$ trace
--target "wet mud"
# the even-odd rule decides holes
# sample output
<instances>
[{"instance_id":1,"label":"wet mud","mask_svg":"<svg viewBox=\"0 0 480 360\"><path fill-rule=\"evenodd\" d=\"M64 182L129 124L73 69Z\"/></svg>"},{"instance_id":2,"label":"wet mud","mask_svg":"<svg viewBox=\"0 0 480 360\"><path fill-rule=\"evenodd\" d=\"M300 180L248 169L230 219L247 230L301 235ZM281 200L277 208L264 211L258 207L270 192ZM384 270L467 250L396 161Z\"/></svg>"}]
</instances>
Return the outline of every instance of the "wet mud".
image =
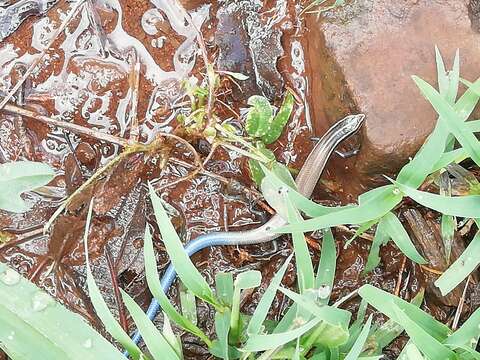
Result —
<instances>
[{"instance_id":1,"label":"wet mud","mask_svg":"<svg viewBox=\"0 0 480 360\"><path fill-rule=\"evenodd\" d=\"M101 330L86 291L85 282L85 258L82 241L88 203L94 197L94 217L89 236L89 250L96 280L113 312L120 313L111 282L124 289L145 309L152 298L146 285L142 252L145 225L153 228L160 273L168 262L147 194L147 181L151 182L166 203L174 225L185 243L201 234L222 230L233 231L259 226L270 216L258 203L258 199L226 185L217 179L199 174L188 180L169 185L190 173L192 168L167 161L165 154L182 157L181 144L166 140L164 149L153 154L134 154L124 158L73 201L44 236L42 228L64 199L72 194L100 168L121 152L120 146L44 125L36 120L0 112L0 162L30 160L46 162L56 168L56 178L42 191L24 195L32 210L22 214L0 212L0 229L10 240L0 245L0 260L8 263ZM185 112L182 80L203 79L204 64L199 52L194 29L184 22L181 10L166 0L88 0L49 50L27 83L24 106L47 115L127 139L132 136L132 120L136 113L141 141L152 142L158 132L175 132L177 115ZM299 2L291 0L254 1L181 1L204 38L209 59L216 59L218 69L248 74L250 79L240 88L231 82L225 82L218 98L229 107L219 106L218 111L222 118L243 122L248 95L263 94L278 106L287 87L296 94L297 103L286 132L271 148L281 162L299 170L314 144L310 137L321 135L328 127L316 110L314 122L310 108L318 99L311 95L311 75L317 65L305 57L305 50L310 46ZM348 295L367 282L409 300L429 283L422 269L408 260L392 245L382 248L381 265L365 277L362 273L370 246L369 240L360 238L344 248L352 233L336 230L338 256L333 301ZM194 256L193 261L211 284L218 271L261 270L263 277L261 288L243 298L242 309L250 314L274 274L292 250L291 240L285 235L275 244L207 249ZM9 37L0 44L0 91L6 93L42 50L71 9L71 4L61 0L43 17L30 17ZM353 176L339 181L352 161L335 157L316 188L314 199L327 204L354 202L359 182ZM218 148L205 166L206 170L233 180L245 187L253 187L244 158L232 151ZM434 295L427 296L426 307L443 322L451 316L451 303L439 303ZM184 335L187 356L196 359L208 356L198 340ZM199 304L198 324L208 332L213 330L212 309ZM271 318L280 318L290 303L279 293L271 310ZM138 90L133 89L131 75L139 62L141 66ZM294 267L290 266L284 280L285 286L293 286L296 280ZM191 139L199 154L208 154L210 145ZM353 297L342 306L355 312L360 300ZM318 263L320 239L311 246L311 256ZM175 285L169 295L178 302L178 290ZM344 146L346 150L357 145L358 138ZM399 339L389 351L398 354ZM185 155L181 160L192 164L192 156Z\"/></svg>"}]
</instances>

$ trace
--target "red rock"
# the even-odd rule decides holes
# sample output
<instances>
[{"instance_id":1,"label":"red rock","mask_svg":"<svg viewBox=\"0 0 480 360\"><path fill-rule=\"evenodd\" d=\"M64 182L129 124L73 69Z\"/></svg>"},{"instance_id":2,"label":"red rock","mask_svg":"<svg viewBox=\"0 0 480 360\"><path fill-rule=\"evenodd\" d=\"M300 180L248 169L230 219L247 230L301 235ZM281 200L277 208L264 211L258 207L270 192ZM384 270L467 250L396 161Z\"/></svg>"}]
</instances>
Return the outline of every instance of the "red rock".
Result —
<instances>
[{"instance_id":1,"label":"red rock","mask_svg":"<svg viewBox=\"0 0 480 360\"><path fill-rule=\"evenodd\" d=\"M357 0L352 3L324 14L318 24L314 15L307 16L307 51L311 69L311 100L317 133L323 133L329 125L348 113L361 111L367 115L367 122L363 129L362 150L356 158L344 163L353 169L346 173L356 172L362 179L379 177L383 173L395 173L415 154L433 128L437 114L423 97L411 79L411 75L417 75L436 86L436 72L434 46L438 45L443 55L447 68L451 68L456 49L460 48L461 76L474 81L479 74L480 56L477 8L474 0L470 5L468 0L444 1L418 0Z\"/></svg>"}]
</instances>

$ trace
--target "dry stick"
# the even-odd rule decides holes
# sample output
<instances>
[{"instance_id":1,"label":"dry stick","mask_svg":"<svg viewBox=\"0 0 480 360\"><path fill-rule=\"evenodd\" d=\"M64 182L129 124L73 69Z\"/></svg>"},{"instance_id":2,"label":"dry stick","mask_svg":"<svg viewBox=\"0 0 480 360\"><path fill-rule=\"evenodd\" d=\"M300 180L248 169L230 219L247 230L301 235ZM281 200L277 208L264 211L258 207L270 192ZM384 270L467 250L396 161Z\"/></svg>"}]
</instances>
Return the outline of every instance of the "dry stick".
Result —
<instances>
[{"instance_id":1,"label":"dry stick","mask_svg":"<svg viewBox=\"0 0 480 360\"><path fill-rule=\"evenodd\" d=\"M394 294L397 296L399 296L400 290L401 285L403 276L403 272L405 268L406 262L406 257L404 254L403 258L397 279L397 281Z\"/></svg>"},{"instance_id":2,"label":"dry stick","mask_svg":"<svg viewBox=\"0 0 480 360\"><path fill-rule=\"evenodd\" d=\"M110 134L104 133L79 125L52 118L41 114L36 111L25 108L20 107L12 104L6 104L3 110L11 113L16 114L37 120L48 125L59 127L66 129L76 134L83 135L104 141L120 145L125 147L125 146L129 145L128 141L120 137L115 136Z\"/></svg>"},{"instance_id":3,"label":"dry stick","mask_svg":"<svg viewBox=\"0 0 480 360\"><path fill-rule=\"evenodd\" d=\"M117 303L117 307L119 312L119 316L120 324L124 331L128 333L128 323L126 318L124 305L122 300L119 288L117 276L115 272L115 267L110 250L107 245L105 249L105 254L112 283L115 301Z\"/></svg>"},{"instance_id":4,"label":"dry stick","mask_svg":"<svg viewBox=\"0 0 480 360\"><path fill-rule=\"evenodd\" d=\"M463 291L462 296L459 302L452 325L452 330L455 331L458 325L460 319L461 313L462 313L465 301L466 293L469 284L471 280L471 275L468 276L470 277L468 277Z\"/></svg>"},{"instance_id":5,"label":"dry stick","mask_svg":"<svg viewBox=\"0 0 480 360\"><path fill-rule=\"evenodd\" d=\"M0 104L0 110L4 108L10 99L15 95L22 85L26 80L33 72L42 59L61 33L66 27L72 19L77 13L80 8L85 2L85 0L79 0L67 16L60 26L55 32L48 44L40 53L37 57L31 64L28 68L25 73L22 77L9 92Z\"/></svg>"},{"instance_id":6,"label":"dry stick","mask_svg":"<svg viewBox=\"0 0 480 360\"><path fill-rule=\"evenodd\" d=\"M130 114L129 118L130 128L130 143L134 143L138 142L139 136L139 124L137 115L137 111L139 98L139 88L140 72L141 66L136 53L133 49L133 64L134 62L133 70L130 74L129 79L129 84L131 92L130 107Z\"/></svg>"}]
</instances>

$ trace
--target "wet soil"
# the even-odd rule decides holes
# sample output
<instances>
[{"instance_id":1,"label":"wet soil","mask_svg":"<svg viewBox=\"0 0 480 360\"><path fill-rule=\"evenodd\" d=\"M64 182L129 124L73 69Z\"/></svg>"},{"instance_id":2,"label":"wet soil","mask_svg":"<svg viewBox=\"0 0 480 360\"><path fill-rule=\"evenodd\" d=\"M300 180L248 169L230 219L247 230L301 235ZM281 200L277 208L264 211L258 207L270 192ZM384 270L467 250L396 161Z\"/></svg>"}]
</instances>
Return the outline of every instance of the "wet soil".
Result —
<instances>
[{"instance_id":1,"label":"wet soil","mask_svg":"<svg viewBox=\"0 0 480 360\"><path fill-rule=\"evenodd\" d=\"M51 194L29 193L25 197L33 209L23 214L0 213L0 230L13 236L10 241L0 246L0 260L8 263L101 330L85 289L85 258L81 239L86 217L86 204L95 196L94 218L89 237L89 250L97 282L112 310L118 313L112 282L126 290L145 309L151 299L144 277L142 249L145 224L153 228L160 273L168 262L147 195L146 181L163 190L159 194L169 205L173 222L185 243L204 233L222 230L234 231L258 226L270 216L253 197L235 192L214 178L200 175L172 186L167 186L192 170L166 161L163 154L135 154L124 159L67 208L66 214L60 216L46 236L42 232L43 226L63 200L122 150L118 146L46 126L32 119L0 113L0 162L31 160L47 162L56 169L57 176L49 186ZM151 141L159 131L172 132L176 126L176 116L186 110L175 105L186 99L180 81L194 77L201 81L205 66L198 54L194 30L179 19L179 11L162 0L102 0L85 6L56 41L30 79L25 105L45 114L128 139L131 131L132 91L130 77L137 58L141 65L137 113L142 141ZM232 2L185 1L184 5L202 32L210 59L217 59L219 69L246 73L251 78L242 92L228 80L218 98L229 107L219 106L219 116L242 122L248 95L263 94L279 105L286 87L296 92L297 104L284 136L271 147L279 161L299 169L314 144L309 138L326 130L328 123L313 128L309 107L317 100L310 96L309 76L314 70L303 54L307 44L304 19L298 15L302 7L294 0L267 1L256 9L249 0ZM362 273L370 246L369 240L359 239L343 248L351 233L336 231L338 257L333 302L351 293L365 283L370 283L409 300L428 283L422 269L405 259L394 246L388 245L382 249L380 266L365 277ZM291 239L283 236L275 249L269 244L239 248L227 247L205 250L194 256L193 261L211 284L218 271L261 270L263 277L261 288L243 299L243 311L251 313L274 273L292 251ZM6 92L19 78L18 69L31 63L70 9L70 5L62 1L42 18L30 18L11 36L0 45L0 90ZM326 170L313 198L331 205L355 201L357 179L351 177L336 181L349 165L349 160L337 158ZM206 165L207 170L253 188L244 158L219 147ZM452 308L427 295L426 307L443 322L451 317ZM185 335L186 355L196 359L207 355L197 340ZM213 314L207 306L199 305L199 325L210 333L213 328ZM289 304L279 293L271 310L271 318L279 318ZM296 280L292 265L284 278L284 285L293 286ZM343 307L355 312L359 302L354 296ZM177 144L166 143L166 151L182 153ZM311 255L318 263L319 247L311 246ZM173 287L169 295L178 301L178 287ZM398 355L400 340L388 351ZM193 142L200 154L206 155L201 143ZM187 155L184 160L192 163L192 157ZM355 146L357 138L345 148ZM385 320L378 314L377 321Z\"/></svg>"}]
</instances>

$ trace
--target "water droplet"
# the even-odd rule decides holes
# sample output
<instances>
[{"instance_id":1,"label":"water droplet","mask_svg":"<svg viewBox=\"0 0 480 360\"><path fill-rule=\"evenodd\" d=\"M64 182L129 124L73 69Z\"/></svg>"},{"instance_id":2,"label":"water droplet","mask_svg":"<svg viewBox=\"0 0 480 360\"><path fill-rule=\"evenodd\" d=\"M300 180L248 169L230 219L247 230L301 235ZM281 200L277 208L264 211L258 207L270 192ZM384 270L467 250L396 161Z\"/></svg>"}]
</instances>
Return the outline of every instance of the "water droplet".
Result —
<instances>
[{"instance_id":1,"label":"water droplet","mask_svg":"<svg viewBox=\"0 0 480 360\"><path fill-rule=\"evenodd\" d=\"M322 299L326 299L330 296L331 292L331 287L327 285L323 285L318 288L317 293L318 298Z\"/></svg>"},{"instance_id":2,"label":"water droplet","mask_svg":"<svg viewBox=\"0 0 480 360\"><path fill-rule=\"evenodd\" d=\"M9 339L7 340L13 340L14 338L15 332L13 331L11 331L7 338Z\"/></svg>"},{"instance_id":3,"label":"water droplet","mask_svg":"<svg viewBox=\"0 0 480 360\"><path fill-rule=\"evenodd\" d=\"M49 304L53 303L53 299L47 294L43 292L38 292L33 296L32 301L32 305L33 311L39 312L42 311L47 308Z\"/></svg>"},{"instance_id":4,"label":"water droplet","mask_svg":"<svg viewBox=\"0 0 480 360\"><path fill-rule=\"evenodd\" d=\"M7 285L11 286L16 284L19 283L21 277L20 274L13 270L9 268L8 268L1 274L0 275L0 281Z\"/></svg>"},{"instance_id":5,"label":"water droplet","mask_svg":"<svg viewBox=\"0 0 480 360\"><path fill-rule=\"evenodd\" d=\"M92 339L88 338L90 339L85 340L82 345L83 347L88 349L92 348L93 342L92 344Z\"/></svg>"},{"instance_id":6,"label":"water droplet","mask_svg":"<svg viewBox=\"0 0 480 360\"><path fill-rule=\"evenodd\" d=\"M396 195L400 195L401 191L400 193L400 189L396 188L393 189L393 194Z\"/></svg>"}]
</instances>

